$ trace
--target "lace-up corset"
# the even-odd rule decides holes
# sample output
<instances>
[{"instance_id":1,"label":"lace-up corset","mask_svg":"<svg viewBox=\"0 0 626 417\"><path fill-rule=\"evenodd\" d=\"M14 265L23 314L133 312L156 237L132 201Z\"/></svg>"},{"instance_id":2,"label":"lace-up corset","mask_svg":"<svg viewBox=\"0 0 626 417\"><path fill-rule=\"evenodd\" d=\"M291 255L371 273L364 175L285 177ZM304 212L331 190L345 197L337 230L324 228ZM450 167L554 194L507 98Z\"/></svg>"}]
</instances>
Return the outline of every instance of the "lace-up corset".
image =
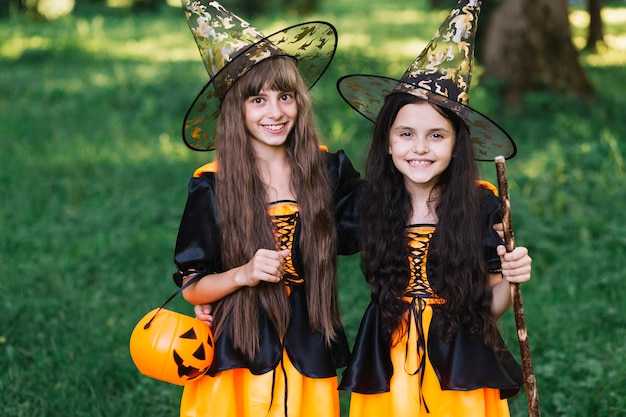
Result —
<instances>
[{"instance_id":1,"label":"lace-up corset","mask_svg":"<svg viewBox=\"0 0 626 417\"><path fill-rule=\"evenodd\" d=\"M278 250L288 249L292 250L295 228L299 217L298 204L294 201L278 201L269 204L268 211L273 224L274 236ZM293 265L291 254L287 256L284 272L283 279L286 284L295 283L303 283L303 279L299 277Z\"/></svg>"},{"instance_id":2,"label":"lace-up corset","mask_svg":"<svg viewBox=\"0 0 626 417\"><path fill-rule=\"evenodd\" d=\"M417 226L408 226L407 233L409 239L410 255L409 253L410 273L410 280L405 294L409 297L430 298L437 298L432 290L427 278L426 267L426 260L431 239L435 230L435 226L431 225L421 225Z\"/></svg>"}]
</instances>

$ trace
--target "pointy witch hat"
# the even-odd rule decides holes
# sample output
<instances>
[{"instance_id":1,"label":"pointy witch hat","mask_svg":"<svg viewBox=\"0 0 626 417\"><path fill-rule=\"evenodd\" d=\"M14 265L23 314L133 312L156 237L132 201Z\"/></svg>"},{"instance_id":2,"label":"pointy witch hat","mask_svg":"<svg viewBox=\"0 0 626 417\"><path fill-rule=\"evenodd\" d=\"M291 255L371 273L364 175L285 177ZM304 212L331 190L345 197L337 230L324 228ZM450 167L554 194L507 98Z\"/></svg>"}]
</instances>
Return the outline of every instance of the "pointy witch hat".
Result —
<instances>
[{"instance_id":1,"label":"pointy witch hat","mask_svg":"<svg viewBox=\"0 0 626 417\"><path fill-rule=\"evenodd\" d=\"M185 117L183 128L183 139L186 145L194 150L203 151L213 150L215 145L215 129L220 110L221 102L232 85L245 75L254 65L266 59L279 56L289 56L295 60L302 78L309 89L316 83L328 66L334 56L337 43L337 31L329 22L313 21L295 25L266 36L216 1L200 0L181 0L185 16L198 48L210 79L193 102Z\"/></svg>"},{"instance_id":2,"label":"pointy witch hat","mask_svg":"<svg viewBox=\"0 0 626 417\"><path fill-rule=\"evenodd\" d=\"M491 161L500 154L509 159L516 155L516 146L509 134L486 116L468 106L469 96L468 92L471 81L475 39L481 2L477 0L459 0L455 9L451 11L427 46L410 66L400 80L382 76L361 74L347 75L338 80L337 87L343 99L362 115L374 122L386 98L391 93L408 93L424 99L434 104L450 109L461 117L469 128L476 160Z\"/></svg>"}]
</instances>

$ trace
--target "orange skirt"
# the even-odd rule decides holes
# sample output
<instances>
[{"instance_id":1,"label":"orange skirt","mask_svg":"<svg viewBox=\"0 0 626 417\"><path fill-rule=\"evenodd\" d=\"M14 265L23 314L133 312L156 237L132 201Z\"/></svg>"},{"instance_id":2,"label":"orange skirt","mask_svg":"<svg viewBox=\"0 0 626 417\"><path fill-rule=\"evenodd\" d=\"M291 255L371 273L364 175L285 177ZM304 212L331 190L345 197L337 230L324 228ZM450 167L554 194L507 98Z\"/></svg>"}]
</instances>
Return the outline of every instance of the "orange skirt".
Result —
<instances>
[{"instance_id":1,"label":"orange skirt","mask_svg":"<svg viewBox=\"0 0 626 417\"><path fill-rule=\"evenodd\" d=\"M180 411L180 417L280 417L292 416L303 417L340 417L339 399L337 387L338 377L324 378L308 378L299 373L289 359L287 354L284 350L282 363L273 371L259 375L254 375L247 369L239 368L217 373L215 377L206 375L184 386Z\"/></svg>"},{"instance_id":2,"label":"orange skirt","mask_svg":"<svg viewBox=\"0 0 626 417\"><path fill-rule=\"evenodd\" d=\"M404 417L408 416L439 417L506 417L510 416L507 400L500 400L500 390L487 388L465 391L441 390L439 381L432 366L426 357L423 371L417 372L424 353L416 349L417 341L416 323L412 316L410 330L391 350L391 356L394 372L390 382L390 391L377 394L367 394L351 393L350 417ZM432 315L432 308L429 304L422 312L422 324L426 340Z\"/></svg>"}]
</instances>

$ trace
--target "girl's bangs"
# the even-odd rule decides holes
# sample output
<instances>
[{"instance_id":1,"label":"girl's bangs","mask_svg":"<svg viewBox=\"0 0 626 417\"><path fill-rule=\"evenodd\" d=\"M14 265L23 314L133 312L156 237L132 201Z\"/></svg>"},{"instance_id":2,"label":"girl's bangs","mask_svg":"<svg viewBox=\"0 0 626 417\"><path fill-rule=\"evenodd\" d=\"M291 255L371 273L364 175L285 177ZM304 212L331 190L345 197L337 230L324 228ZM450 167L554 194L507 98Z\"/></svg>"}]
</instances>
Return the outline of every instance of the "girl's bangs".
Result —
<instances>
[{"instance_id":1,"label":"girl's bangs","mask_svg":"<svg viewBox=\"0 0 626 417\"><path fill-rule=\"evenodd\" d=\"M248 74L238 81L241 85L243 95L245 98L257 95L263 88L277 91L297 91L297 67L291 58L287 57L274 57L265 60L254 67L254 77Z\"/></svg>"}]
</instances>

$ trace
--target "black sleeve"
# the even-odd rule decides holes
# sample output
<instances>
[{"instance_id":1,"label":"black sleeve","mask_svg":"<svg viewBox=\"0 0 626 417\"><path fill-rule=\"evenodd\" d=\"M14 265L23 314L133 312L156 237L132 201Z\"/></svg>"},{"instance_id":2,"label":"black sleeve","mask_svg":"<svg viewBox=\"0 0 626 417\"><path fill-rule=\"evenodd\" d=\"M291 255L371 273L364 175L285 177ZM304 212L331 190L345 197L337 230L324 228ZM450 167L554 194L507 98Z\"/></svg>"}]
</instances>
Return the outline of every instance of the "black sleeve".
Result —
<instances>
[{"instance_id":1,"label":"black sleeve","mask_svg":"<svg viewBox=\"0 0 626 417\"><path fill-rule=\"evenodd\" d=\"M359 217L358 210L360 197L363 187L363 181L358 171L355 170L351 162L343 150L336 153L326 153L326 163L333 192L336 224L338 236L338 255L350 255L359 252L360 248L359 235Z\"/></svg>"},{"instance_id":2,"label":"black sleeve","mask_svg":"<svg viewBox=\"0 0 626 417\"><path fill-rule=\"evenodd\" d=\"M182 283L183 276L193 272L205 274L222 272L222 266L220 250L220 237L219 224L217 216L217 205L215 193L215 179L213 173L207 173L198 178L192 178L189 183L188 197L179 228L175 249L174 261L178 270L174 275L174 280L179 287Z\"/></svg>"},{"instance_id":3,"label":"black sleeve","mask_svg":"<svg viewBox=\"0 0 626 417\"><path fill-rule=\"evenodd\" d=\"M500 208L498 198L490 191L486 189L482 189L484 194L483 201L483 243L484 253L488 268L490 272L499 272L501 269L501 262L496 250L497 246L504 243L498 234L493 228L494 224L501 222Z\"/></svg>"}]
</instances>

